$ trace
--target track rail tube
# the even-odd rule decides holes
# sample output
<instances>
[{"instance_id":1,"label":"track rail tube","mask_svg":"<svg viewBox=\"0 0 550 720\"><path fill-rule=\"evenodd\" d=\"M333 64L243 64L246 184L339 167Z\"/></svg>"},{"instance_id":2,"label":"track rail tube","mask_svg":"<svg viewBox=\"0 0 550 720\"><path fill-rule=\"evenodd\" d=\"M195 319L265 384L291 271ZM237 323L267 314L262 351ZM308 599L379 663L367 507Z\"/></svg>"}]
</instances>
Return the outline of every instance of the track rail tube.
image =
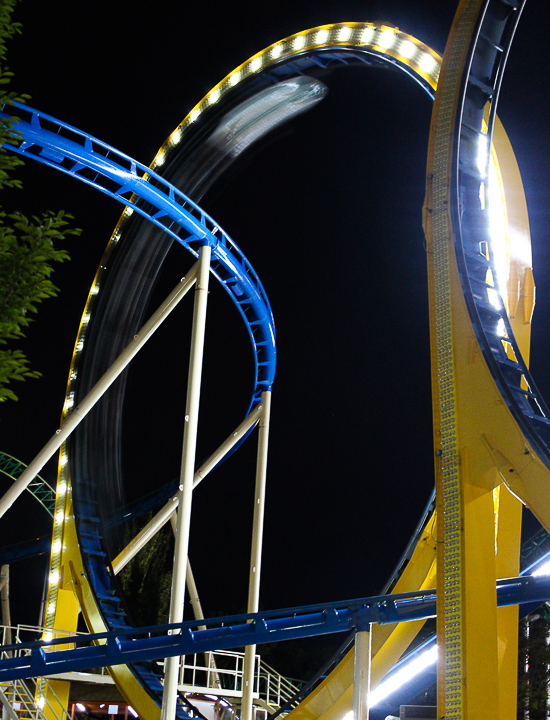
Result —
<instances>
[{"instance_id":1,"label":"track rail tube","mask_svg":"<svg viewBox=\"0 0 550 720\"><path fill-rule=\"evenodd\" d=\"M164 525L174 516L179 504L179 495L174 495L161 509L128 544L119 554L112 563L114 573L118 574ZM263 407L261 403L242 421L236 429L204 463L194 474L193 490L241 440L259 419Z\"/></svg>"},{"instance_id":2,"label":"track rail tube","mask_svg":"<svg viewBox=\"0 0 550 720\"><path fill-rule=\"evenodd\" d=\"M271 400L271 391L266 391L262 393L263 408L260 420L258 440L254 510L251 555L249 579L248 613L258 613L259 604L260 582L264 517L269 431ZM243 691L241 711L242 720L252 720L252 710L254 681L255 645L250 645L245 647L245 654L243 672Z\"/></svg>"},{"instance_id":3,"label":"track rail tube","mask_svg":"<svg viewBox=\"0 0 550 720\"><path fill-rule=\"evenodd\" d=\"M77 407L76 406L54 435L0 500L0 519L42 469L46 463L61 446L127 366L147 341L194 284L196 279L198 263L195 263L189 273L180 282L111 366Z\"/></svg>"},{"instance_id":4,"label":"track rail tube","mask_svg":"<svg viewBox=\"0 0 550 720\"><path fill-rule=\"evenodd\" d=\"M192 329L183 441L179 508L176 532L169 623L179 623L183 621L186 571L187 565L197 433L206 317L211 249L207 244L200 247L199 256ZM178 655L166 659L161 720L174 720L176 713L177 693L180 659Z\"/></svg>"}]
</instances>

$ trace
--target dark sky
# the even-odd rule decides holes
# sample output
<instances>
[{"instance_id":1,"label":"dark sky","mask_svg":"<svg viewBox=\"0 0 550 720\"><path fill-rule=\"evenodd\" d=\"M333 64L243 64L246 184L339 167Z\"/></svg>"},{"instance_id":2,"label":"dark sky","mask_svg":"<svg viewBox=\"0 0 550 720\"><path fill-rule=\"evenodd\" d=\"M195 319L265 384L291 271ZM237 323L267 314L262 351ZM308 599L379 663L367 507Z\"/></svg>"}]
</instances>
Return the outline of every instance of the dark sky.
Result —
<instances>
[{"instance_id":1,"label":"dark sky","mask_svg":"<svg viewBox=\"0 0 550 720\"><path fill-rule=\"evenodd\" d=\"M262 279L274 311L278 341L278 369L274 386L262 584L262 607L273 608L375 594L380 590L404 548L433 485L427 290L421 214L431 103L416 84L398 74L350 67L326 78L330 94L316 109L292 122L276 139L264 143L202 202L204 206L241 247ZM16 76L16 88L33 96L30 105L80 128L148 165L162 142L195 103L231 69L276 40L306 28L330 22L386 20L442 52L454 13L454 2L419 0L317 2L233 3L216 12L212 4L157 1L140 14L135 3L124 0L84 4L26 1L17 12L25 30L11 46L10 65ZM74 340L88 288L122 207L100 194L29 160L24 172L25 191L7 201L35 213L47 208L70 209L84 233L70 243L73 260L56 273L61 295L41 308L39 320L29 333L28 354L45 377L19 387L20 403L5 403L0 410L1 449L29 462L57 427ZM549 312L547 227L550 219L546 181L550 167L549 100L542 52L544 37L535 2L524 13L502 91L500 115L512 141L524 179L530 209L538 289L533 358L534 376L542 387L549 384L545 334ZM131 377L124 448L129 498L175 478L179 464L186 364L185 343L188 309L177 315ZM244 610L252 507L254 445L248 446L196 491L190 556L207 611ZM204 458L239 422L248 404L249 346L223 293L211 288L199 455ZM14 540L48 528L37 505L21 500L5 525ZM181 248L175 248L172 269L178 279L192 263ZM39 583L22 565L14 567L14 593L32 577L32 594ZM161 282L168 292L172 277Z\"/></svg>"}]
</instances>

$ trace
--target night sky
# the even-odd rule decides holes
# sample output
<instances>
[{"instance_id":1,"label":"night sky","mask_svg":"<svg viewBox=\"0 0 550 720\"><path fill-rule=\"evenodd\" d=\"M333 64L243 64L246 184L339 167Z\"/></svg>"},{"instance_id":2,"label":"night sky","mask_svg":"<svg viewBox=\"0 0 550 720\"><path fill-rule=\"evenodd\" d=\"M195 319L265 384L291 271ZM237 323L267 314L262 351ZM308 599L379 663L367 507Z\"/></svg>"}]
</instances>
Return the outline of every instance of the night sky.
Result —
<instances>
[{"instance_id":1,"label":"night sky","mask_svg":"<svg viewBox=\"0 0 550 720\"><path fill-rule=\"evenodd\" d=\"M262 582L262 608L274 608L377 594L397 562L433 487L432 438L426 266L421 218L431 102L416 83L399 73L357 67L341 69L324 78L330 92L321 104L264 141L205 197L202 204L242 248L264 284L276 318L279 364L273 394ZM148 165L164 140L195 103L230 70L266 46L297 31L329 22L387 20L442 53L454 13L454 2L419 0L315 2L233 3L216 12L211 4L156 1L145 14L127 0L84 4L26 1L16 13L25 30L10 46L9 64L15 75L14 89L31 94L30 105L80 128ZM57 427L74 340L89 286L122 207L94 190L29 161L22 172L25 191L8 195L3 205L37 213L50 207L71 210L84 234L68 242L73 260L55 273L62 294L44 305L25 345L34 367L45 375L15 388L21 400L0 407L1 449L28 463ZM550 168L550 98L546 83L543 28L534 2L527 5L508 64L499 113L515 149L525 185L531 220L537 289L532 366L538 385L550 396L546 331L550 313L547 229L550 225L547 179ZM190 308L186 302L131 374L123 447L130 500L176 477L179 467ZM250 442L195 492L190 556L206 612L245 611L256 447ZM198 457L205 458L242 418L249 401L251 361L247 336L226 296L213 285L210 298ZM33 500L20 500L3 523L2 543L49 531L46 515ZM13 567L14 620L36 622L21 597L37 596L41 584L35 565ZM159 301L193 262L178 246L158 290ZM56 468L52 465L43 474L53 482Z\"/></svg>"}]
</instances>

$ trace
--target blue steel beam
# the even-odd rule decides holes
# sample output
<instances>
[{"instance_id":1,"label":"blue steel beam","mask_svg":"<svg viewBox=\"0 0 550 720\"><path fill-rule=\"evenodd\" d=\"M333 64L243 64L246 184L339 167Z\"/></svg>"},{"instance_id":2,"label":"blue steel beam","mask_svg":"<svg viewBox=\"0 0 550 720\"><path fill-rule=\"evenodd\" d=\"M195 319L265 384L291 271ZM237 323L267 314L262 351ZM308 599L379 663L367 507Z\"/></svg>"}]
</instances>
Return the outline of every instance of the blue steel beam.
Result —
<instances>
[{"instance_id":1,"label":"blue steel beam","mask_svg":"<svg viewBox=\"0 0 550 720\"><path fill-rule=\"evenodd\" d=\"M42 641L2 647L2 655L11 649L19 656L0 660L0 682L98 667L132 663L178 655L190 654L288 640L360 629L374 623L384 624L429 618L435 616L436 600L434 590L389 596L379 596L325 605L318 605L190 622L180 624L127 629L93 635L68 637L46 642ZM497 601L499 606L546 601L550 596L550 576L538 577L531 576L499 580L497 584ZM76 645L71 649L51 650L57 645L61 646ZM207 627L203 630L196 629L199 623ZM83 642L99 644L82 647ZM167 634L176 630L178 634Z\"/></svg>"},{"instance_id":2,"label":"blue steel beam","mask_svg":"<svg viewBox=\"0 0 550 720\"><path fill-rule=\"evenodd\" d=\"M258 276L240 249L212 218L186 195L149 168L97 139L71 126L41 112L17 103L1 106L0 118L12 118L14 122L13 144L4 144L5 149L41 162L88 184L127 206L130 212L136 212L158 226L197 257L200 245L207 244L212 248L212 273L222 284L244 319L254 351L255 369L255 381L251 407L260 400L262 392L271 388L275 372L276 355L274 320L266 293Z\"/></svg>"}]
</instances>

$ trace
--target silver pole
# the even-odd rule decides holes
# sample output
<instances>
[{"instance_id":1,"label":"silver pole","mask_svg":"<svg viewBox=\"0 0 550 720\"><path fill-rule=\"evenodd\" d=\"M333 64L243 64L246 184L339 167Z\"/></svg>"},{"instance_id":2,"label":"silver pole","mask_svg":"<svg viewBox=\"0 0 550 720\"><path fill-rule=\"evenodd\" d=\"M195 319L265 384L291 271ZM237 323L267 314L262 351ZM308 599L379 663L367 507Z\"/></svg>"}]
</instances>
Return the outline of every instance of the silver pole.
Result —
<instances>
[{"instance_id":1,"label":"silver pole","mask_svg":"<svg viewBox=\"0 0 550 720\"><path fill-rule=\"evenodd\" d=\"M138 553L166 522L174 517L179 503L179 496L177 495L170 499L152 519L142 529L119 554L112 563L114 573L118 574L134 556ZM193 489L198 485L248 431L257 421L260 416L262 408L261 403L243 420L237 428L224 442L205 462L194 474Z\"/></svg>"},{"instance_id":2,"label":"silver pole","mask_svg":"<svg viewBox=\"0 0 550 720\"><path fill-rule=\"evenodd\" d=\"M193 609L194 617L196 621L204 620L204 615L197 588L189 559L187 563L186 580L190 603ZM204 654L209 668L207 682L207 687L217 688L221 688L221 684L213 654L210 652ZM197 630L207 630L205 625L198 625Z\"/></svg>"},{"instance_id":3,"label":"silver pole","mask_svg":"<svg viewBox=\"0 0 550 720\"><path fill-rule=\"evenodd\" d=\"M370 629L368 631L364 630L357 631L355 635L354 670L353 695L353 720L368 720L369 716L370 674L371 664L371 634Z\"/></svg>"},{"instance_id":4,"label":"silver pole","mask_svg":"<svg viewBox=\"0 0 550 720\"><path fill-rule=\"evenodd\" d=\"M11 621L9 590L9 564L1 565L0 574L0 593L1 611L2 623L5 627L4 639L4 643L9 646L12 642ZM11 657L11 650L9 654Z\"/></svg>"},{"instance_id":5,"label":"silver pole","mask_svg":"<svg viewBox=\"0 0 550 720\"><path fill-rule=\"evenodd\" d=\"M271 391L264 391L262 395L262 403L263 409L259 425L254 511L250 570L249 574L248 613L256 613L259 608L260 577L261 567L266 481L271 399ZM252 720L253 708L254 669L256 645L246 646L243 671L243 691L241 713L242 720Z\"/></svg>"},{"instance_id":6,"label":"silver pole","mask_svg":"<svg viewBox=\"0 0 550 720\"><path fill-rule=\"evenodd\" d=\"M145 324L139 332L81 402L72 410L56 433L33 460L0 500L0 517L2 517L60 447L126 367L141 348L149 339L192 286L196 279L198 263L195 263L187 276L183 278L164 302Z\"/></svg>"},{"instance_id":7,"label":"silver pole","mask_svg":"<svg viewBox=\"0 0 550 720\"><path fill-rule=\"evenodd\" d=\"M204 339L209 279L210 247L206 245L199 250L199 265L195 296L188 379L180 479L179 506L174 556L169 623L181 623L183 619L186 571L187 564L196 446ZM165 659L165 673L161 720L174 720L176 711L180 657L176 656Z\"/></svg>"}]
</instances>

